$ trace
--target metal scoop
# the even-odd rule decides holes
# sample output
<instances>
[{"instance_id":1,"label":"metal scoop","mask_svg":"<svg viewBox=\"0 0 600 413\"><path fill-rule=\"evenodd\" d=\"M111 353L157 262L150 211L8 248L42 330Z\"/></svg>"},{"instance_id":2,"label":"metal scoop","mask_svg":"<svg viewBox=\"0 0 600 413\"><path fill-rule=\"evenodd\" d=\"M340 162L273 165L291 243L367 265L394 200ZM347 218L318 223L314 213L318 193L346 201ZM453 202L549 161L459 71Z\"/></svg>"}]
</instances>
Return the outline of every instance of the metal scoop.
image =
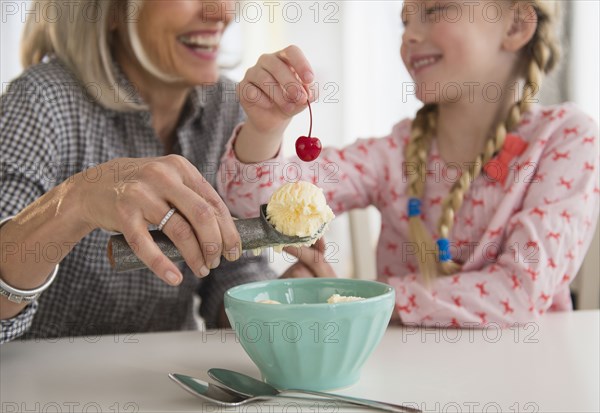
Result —
<instances>
[{"instance_id":1,"label":"metal scoop","mask_svg":"<svg viewBox=\"0 0 600 413\"><path fill-rule=\"evenodd\" d=\"M262 204L260 208L260 216L255 218L235 220L234 223L240 235L243 250L251 250L281 245L307 244L319 237L325 229L326 223L312 236L307 237L287 236L276 230L268 220L266 213L267 204ZM136 255L121 233L110 237L108 244L107 254L111 265L117 272L121 272L145 268L147 267ZM180 253L170 239L163 232L151 229L150 233L154 241L165 255L174 262L179 262L184 260Z\"/></svg>"}]
</instances>

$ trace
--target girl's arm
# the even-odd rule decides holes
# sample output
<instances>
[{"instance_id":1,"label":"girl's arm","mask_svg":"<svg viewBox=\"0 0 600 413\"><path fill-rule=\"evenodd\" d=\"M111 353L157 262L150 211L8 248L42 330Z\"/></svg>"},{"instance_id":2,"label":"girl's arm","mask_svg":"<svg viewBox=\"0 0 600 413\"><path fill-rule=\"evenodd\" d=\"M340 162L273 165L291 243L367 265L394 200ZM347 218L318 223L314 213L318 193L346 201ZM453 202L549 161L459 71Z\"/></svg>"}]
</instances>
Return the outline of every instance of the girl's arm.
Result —
<instances>
[{"instance_id":1,"label":"girl's arm","mask_svg":"<svg viewBox=\"0 0 600 413\"><path fill-rule=\"evenodd\" d=\"M383 178L381 163L387 156L389 139L396 139L391 136L384 139L361 139L342 149L324 148L319 158L312 162L304 162L296 156L285 158L280 154L270 160L253 164L245 164L239 160L233 148L236 140L235 135L228 144L218 173L217 186L219 192L234 215L241 218L258 217L259 205L267 203L270 196L277 188L289 182L300 180L311 182L322 189L329 205L336 215L349 210L379 204L380 185Z\"/></svg>"},{"instance_id":2,"label":"girl's arm","mask_svg":"<svg viewBox=\"0 0 600 413\"><path fill-rule=\"evenodd\" d=\"M390 277L387 281L396 287L397 295L396 310L404 323L467 327L490 323L501 325L529 322L550 309L570 309L569 285L578 272L593 237L599 211L600 188L598 172L600 168L598 130L593 120L576 113L575 117L566 120L549 139L538 165L537 181L530 184L521 209L506 222L507 234L500 248L501 253L496 261L476 271L463 272L452 276L438 278L430 289L423 286L415 274L404 277Z\"/></svg>"},{"instance_id":3,"label":"girl's arm","mask_svg":"<svg viewBox=\"0 0 600 413\"><path fill-rule=\"evenodd\" d=\"M269 159L276 155L279 150L284 132L293 116L306 109L308 100L313 101L315 97L309 90L314 78L312 69L308 61L300 49L295 46L289 46L284 49L275 53L262 55L258 60L257 64L248 70L236 90L238 98L247 116L247 121L239 131L235 145L236 154L241 161L247 163L255 163Z\"/></svg>"}]
</instances>

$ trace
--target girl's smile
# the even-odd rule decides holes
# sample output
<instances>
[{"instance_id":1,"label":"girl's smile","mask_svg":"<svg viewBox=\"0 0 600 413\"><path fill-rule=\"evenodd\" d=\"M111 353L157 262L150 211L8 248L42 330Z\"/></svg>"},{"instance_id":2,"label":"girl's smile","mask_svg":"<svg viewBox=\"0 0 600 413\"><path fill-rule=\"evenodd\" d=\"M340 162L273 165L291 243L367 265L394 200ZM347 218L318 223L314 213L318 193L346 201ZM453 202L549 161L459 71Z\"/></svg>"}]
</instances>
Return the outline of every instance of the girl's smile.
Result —
<instances>
[{"instance_id":1,"label":"girl's smile","mask_svg":"<svg viewBox=\"0 0 600 413\"><path fill-rule=\"evenodd\" d=\"M408 66L412 76L416 76L417 74L435 64L441 60L443 56L440 54L415 54L408 57L409 64Z\"/></svg>"}]
</instances>

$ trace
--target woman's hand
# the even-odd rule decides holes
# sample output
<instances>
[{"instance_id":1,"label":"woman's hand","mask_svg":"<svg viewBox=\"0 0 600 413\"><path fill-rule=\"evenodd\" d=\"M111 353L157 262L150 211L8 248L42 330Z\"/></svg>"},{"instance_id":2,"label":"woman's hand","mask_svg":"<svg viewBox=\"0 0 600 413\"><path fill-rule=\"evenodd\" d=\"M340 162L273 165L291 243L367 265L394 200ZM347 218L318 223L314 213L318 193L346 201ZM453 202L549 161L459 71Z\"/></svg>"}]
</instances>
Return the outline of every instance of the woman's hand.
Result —
<instances>
[{"instance_id":1,"label":"woman's hand","mask_svg":"<svg viewBox=\"0 0 600 413\"><path fill-rule=\"evenodd\" d=\"M316 94L309 90L314 78L313 70L301 50L295 46L289 46L284 49L275 53L262 55L255 66L249 69L237 89L238 96L247 116L247 120L239 134L235 146L236 154L240 160L248 163L262 161L273 157L278 151L284 131L292 117L306 108L308 99L313 102Z\"/></svg>"},{"instance_id":2,"label":"woman's hand","mask_svg":"<svg viewBox=\"0 0 600 413\"><path fill-rule=\"evenodd\" d=\"M178 155L169 155L164 157L135 159L131 158L121 158L100 165L95 168L76 175L73 182L78 185L77 196L83 205L82 217L89 227L121 232L136 254L157 276L170 284L175 285L181 283L182 276L177 266L165 256L151 238L147 226L151 224L158 225L172 207L177 210L167 222L162 230L173 242L193 272L198 276L207 276L210 270L218 266L222 254L229 260L235 260L241 256L241 241L228 209L215 190L189 161Z\"/></svg>"},{"instance_id":3,"label":"woman's hand","mask_svg":"<svg viewBox=\"0 0 600 413\"><path fill-rule=\"evenodd\" d=\"M314 277L335 278L337 277L333 268L325 259L325 242L323 237L310 247L289 247L283 248L286 252L298 258L298 262L289 267L280 278L310 278Z\"/></svg>"}]
</instances>

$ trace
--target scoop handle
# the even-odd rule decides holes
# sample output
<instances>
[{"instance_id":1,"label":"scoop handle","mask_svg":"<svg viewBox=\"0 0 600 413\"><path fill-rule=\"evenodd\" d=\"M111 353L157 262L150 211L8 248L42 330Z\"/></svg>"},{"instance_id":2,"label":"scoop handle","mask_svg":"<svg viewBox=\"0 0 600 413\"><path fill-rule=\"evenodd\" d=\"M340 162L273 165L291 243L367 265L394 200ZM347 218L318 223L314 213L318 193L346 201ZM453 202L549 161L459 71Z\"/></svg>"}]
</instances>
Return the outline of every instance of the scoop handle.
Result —
<instances>
[{"instance_id":1,"label":"scoop handle","mask_svg":"<svg viewBox=\"0 0 600 413\"><path fill-rule=\"evenodd\" d=\"M271 238L271 229L269 225L264 222L261 217L233 221L240 235L243 250L250 250L277 245L277 242ZM128 271L146 268L146 266L138 257L135 253L135 247L130 246L122 234L111 235L108 243L107 254L111 267L118 272ZM150 235L159 248L168 258L174 262L180 262L184 260L181 254L170 239L161 231L156 230L150 230Z\"/></svg>"}]
</instances>

